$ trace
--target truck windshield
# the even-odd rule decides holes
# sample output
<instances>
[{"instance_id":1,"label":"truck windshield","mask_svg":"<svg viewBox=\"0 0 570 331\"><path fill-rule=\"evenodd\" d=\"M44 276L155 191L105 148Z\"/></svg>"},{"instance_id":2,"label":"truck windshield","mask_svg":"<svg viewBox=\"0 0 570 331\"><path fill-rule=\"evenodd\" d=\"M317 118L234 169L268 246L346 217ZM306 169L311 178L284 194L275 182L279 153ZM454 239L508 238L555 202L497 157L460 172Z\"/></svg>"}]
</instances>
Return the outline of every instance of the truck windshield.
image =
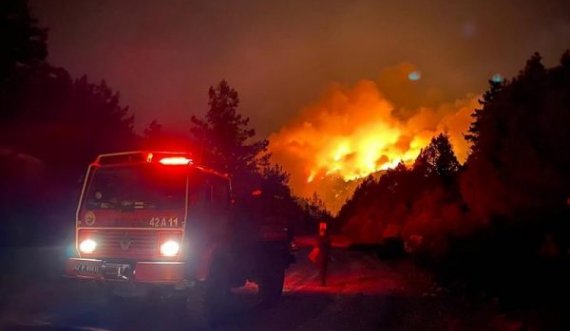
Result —
<instances>
[{"instance_id":1,"label":"truck windshield","mask_svg":"<svg viewBox=\"0 0 570 331\"><path fill-rule=\"evenodd\" d=\"M185 193L187 170L183 168L164 168L145 165L143 166L136 166L109 168L100 168L95 170L86 193L85 206L87 210L100 209L112 209L124 211L133 211L139 209L172 209L183 208L185 199Z\"/></svg>"}]
</instances>

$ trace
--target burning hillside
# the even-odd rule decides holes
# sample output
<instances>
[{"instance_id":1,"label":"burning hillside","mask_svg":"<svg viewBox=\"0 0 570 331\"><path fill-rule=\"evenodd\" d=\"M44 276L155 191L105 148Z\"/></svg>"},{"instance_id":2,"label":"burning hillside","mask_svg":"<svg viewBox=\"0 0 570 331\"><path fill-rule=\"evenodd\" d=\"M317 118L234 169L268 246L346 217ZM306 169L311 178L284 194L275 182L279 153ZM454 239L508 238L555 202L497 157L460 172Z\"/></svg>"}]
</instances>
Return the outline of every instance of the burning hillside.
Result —
<instances>
[{"instance_id":1,"label":"burning hillside","mask_svg":"<svg viewBox=\"0 0 570 331\"><path fill-rule=\"evenodd\" d=\"M388 78L396 82L391 85L382 79L378 82L367 80L358 81L353 87L345 87L337 84L330 86L319 101L303 109L300 114L278 132L270 137L270 149L275 161L283 165L291 174L291 184L296 194L308 196L315 192L323 198L328 207L335 213L349 195L360 178L394 167L400 162L411 163L434 135L444 132L448 134L459 160L464 161L467 156L468 146L463 136L471 121L471 113L477 106L477 96L469 95L453 102L436 102L418 96L416 86L422 74L410 65L401 65L390 71ZM419 106L411 108L399 104L406 89ZM393 101L381 90L390 90ZM422 100L430 106L421 106Z\"/></svg>"}]
</instances>

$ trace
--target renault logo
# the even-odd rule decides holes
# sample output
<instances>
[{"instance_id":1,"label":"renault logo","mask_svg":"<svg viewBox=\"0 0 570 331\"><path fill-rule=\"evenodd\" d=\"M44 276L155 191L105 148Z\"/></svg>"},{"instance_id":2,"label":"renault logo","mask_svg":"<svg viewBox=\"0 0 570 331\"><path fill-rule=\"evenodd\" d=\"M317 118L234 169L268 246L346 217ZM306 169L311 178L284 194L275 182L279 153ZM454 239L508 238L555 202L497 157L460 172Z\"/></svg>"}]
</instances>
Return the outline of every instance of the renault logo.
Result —
<instances>
[{"instance_id":1,"label":"renault logo","mask_svg":"<svg viewBox=\"0 0 570 331\"><path fill-rule=\"evenodd\" d=\"M133 241L132 240L128 235L128 233L125 233L123 237L120 242L121 249L124 250L128 250L130 247Z\"/></svg>"}]
</instances>

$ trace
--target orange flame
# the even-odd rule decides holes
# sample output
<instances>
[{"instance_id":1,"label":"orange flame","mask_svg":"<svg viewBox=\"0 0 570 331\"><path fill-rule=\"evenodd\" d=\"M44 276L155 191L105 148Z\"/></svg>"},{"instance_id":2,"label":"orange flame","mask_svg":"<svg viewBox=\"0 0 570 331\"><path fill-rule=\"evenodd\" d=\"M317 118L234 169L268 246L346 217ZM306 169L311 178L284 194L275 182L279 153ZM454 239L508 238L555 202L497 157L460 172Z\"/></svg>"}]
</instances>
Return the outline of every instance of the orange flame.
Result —
<instances>
[{"instance_id":1,"label":"orange flame","mask_svg":"<svg viewBox=\"0 0 570 331\"><path fill-rule=\"evenodd\" d=\"M409 116L399 116L403 111L383 95L375 82L364 79L351 88L345 88L339 85L332 85L320 101L302 110L299 116L270 137L270 150L275 161L283 165L291 174L291 183L295 193L304 196L310 196L314 191L323 197L330 195L331 185L331 178L339 178L345 181L361 178L373 173L395 167L399 162L410 163L416 158L422 148L426 146L434 135L444 132L448 134L459 160L463 161L467 158L468 145L463 136L471 121L470 115L477 106L477 96L471 95L451 103L443 103L435 107L421 107L405 111ZM344 200L342 196L350 193L345 192L324 200L328 207L334 211L343 201L336 203L330 199Z\"/></svg>"}]
</instances>

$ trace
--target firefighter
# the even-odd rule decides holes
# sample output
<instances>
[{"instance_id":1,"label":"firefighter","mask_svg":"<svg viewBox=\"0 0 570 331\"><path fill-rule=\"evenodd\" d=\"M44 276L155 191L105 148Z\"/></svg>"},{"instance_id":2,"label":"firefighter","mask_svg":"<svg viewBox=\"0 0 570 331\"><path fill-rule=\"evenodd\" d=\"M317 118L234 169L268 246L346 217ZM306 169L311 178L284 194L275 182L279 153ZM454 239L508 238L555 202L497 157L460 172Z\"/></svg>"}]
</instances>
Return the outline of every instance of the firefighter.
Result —
<instances>
[{"instance_id":1,"label":"firefighter","mask_svg":"<svg viewBox=\"0 0 570 331\"><path fill-rule=\"evenodd\" d=\"M326 281L330 251L331 242L330 241L330 237L327 230L327 222L320 222L319 227L318 246L320 253L320 258L318 262L319 264L319 276L322 286L326 286Z\"/></svg>"}]
</instances>

